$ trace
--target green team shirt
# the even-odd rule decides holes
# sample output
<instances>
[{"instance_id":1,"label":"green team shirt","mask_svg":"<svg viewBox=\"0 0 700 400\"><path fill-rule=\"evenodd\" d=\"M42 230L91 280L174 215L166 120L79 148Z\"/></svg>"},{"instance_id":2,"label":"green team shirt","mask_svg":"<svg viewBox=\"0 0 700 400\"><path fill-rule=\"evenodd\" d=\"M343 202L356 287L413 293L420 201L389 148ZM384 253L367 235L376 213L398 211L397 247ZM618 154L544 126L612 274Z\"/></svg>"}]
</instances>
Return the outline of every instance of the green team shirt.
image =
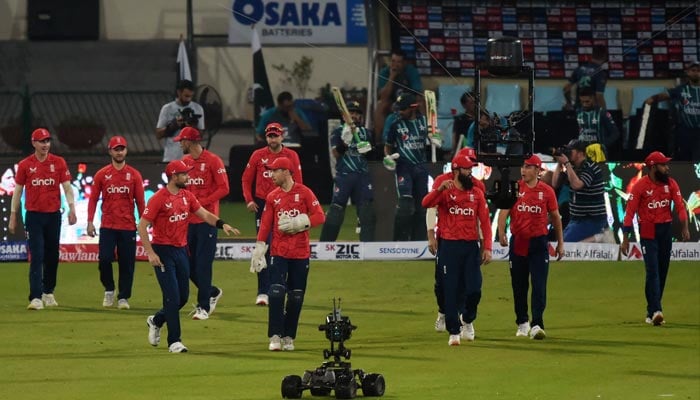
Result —
<instances>
[{"instance_id":1,"label":"green team shirt","mask_svg":"<svg viewBox=\"0 0 700 400\"><path fill-rule=\"evenodd\" d=\"M619 138L619 132L613 121L610 113L600 107L595 107L589 110L577 109L577 121L579 128L578 140L588 143L600 143L604 145L608 148Z\"/></svg>"},{"instance_id":2,"label":"green team shirt","mask_svg":"<svg viewBox=\"0 0 700 400\"><path fill-rule=\"evenodd\" d=\"M330 142L331 146L337 149L343 147L347 149L337 161L336 166L336 171L339 173L360 172L369 173L367 160L364 155L360 154L357 150L357 144L354 139L349 145L345 145L341 138L342 134L343 125L342 125L332 131ZM365 127L357 127L357 135L361 141L370 141L372 136Z\"/></svg>"},{"instance_id":3,"label":"green team shirt","mask_svg":"<svg viewBox=\"0 0 700 400\"><path fill-rule=\"evenodd\" d=\"M688 128L700 128L700 86L693 86L687 83L668 90L668 93L671 99L673 105L678 114L678 118L681 125Z\"/></svg>"},{"instance_id":4,"label":"green team shirt","mask_svg":"<svg viewBox=\"0 0 700 400\"><path fill-rule=\"evenodd\" d=\"M416 165L428 162L425 148L428 143L428 139L427 124L425 116L418 114L416 118L412 120L396 119L391 125L387 133L386 143L392 146L395 152L400 155L397 164L403 164Z\"/></svg>"}]
</instances>

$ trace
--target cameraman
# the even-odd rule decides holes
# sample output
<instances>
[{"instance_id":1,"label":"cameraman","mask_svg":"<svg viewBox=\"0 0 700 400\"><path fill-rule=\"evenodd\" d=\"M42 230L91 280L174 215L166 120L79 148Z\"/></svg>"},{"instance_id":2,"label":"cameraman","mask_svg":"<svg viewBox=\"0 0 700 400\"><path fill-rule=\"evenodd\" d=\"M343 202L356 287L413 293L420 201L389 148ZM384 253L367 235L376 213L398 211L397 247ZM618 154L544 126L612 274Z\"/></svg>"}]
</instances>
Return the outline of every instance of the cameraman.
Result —
<instances>
[{"instance_id":1,"label":"cameraman","mask_svg":"<svg viewBox=\"0 0 700 400\"><path fill-rule=\"evenodd\" d=\"M613 235L608 226L605 199L605 181L600 166L586 157L586 144L578 140L573 140L566 146L565 151L555 153L554 157L558 163L553 173L552 185L556 190L564 184L568 184L570 188L570 201L569 206L570 220L563 233L564 242L587 242L602 241L601 238Z\"/></svg>"},{"instance_id":2,"label":"cameraman","mask_svg":"<svg viewBox=\"0 0 700 400\"><path fill-rule=\"evenodd\" d=\"M188 126L196 127L200 131L205 130L203 108L192 100L195 91L195 87L192 81L186 80L182 80L177 83L175 100L164 105L161 109L157 123L155 134L158 139L164 139L164 145L163 162L181 159L184 156L179 144L173 141L183 127Z\"/></svg>"}]
</instances>

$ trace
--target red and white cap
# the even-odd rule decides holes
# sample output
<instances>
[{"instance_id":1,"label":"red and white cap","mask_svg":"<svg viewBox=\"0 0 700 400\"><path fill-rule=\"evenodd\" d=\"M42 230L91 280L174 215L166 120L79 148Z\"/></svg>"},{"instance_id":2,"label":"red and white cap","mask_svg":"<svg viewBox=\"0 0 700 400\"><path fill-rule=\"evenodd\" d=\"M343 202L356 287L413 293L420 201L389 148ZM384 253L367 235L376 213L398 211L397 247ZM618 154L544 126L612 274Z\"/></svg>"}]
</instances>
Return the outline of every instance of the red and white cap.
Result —
<instances>
[{"instance_id":1,"label":"red and white cap","mask_svg":"<svg viewBox=\"0 0 700 400\"><path fill-rule=\"evenodd\" d=\"M475 165L473 161L467 156L463 154L459 154L462 152L460 152L453 158L452 163L452 168L453 170L459 168L471 168Z\"/></svg>"},{"instance_id":2,"label":"red and white cap","mask_svg":"<svg viewBox=\"0 0 700 400\"><path fill-rule=\"evenodd\" d=\"M471 160L475 162L477 161L477 157L476 152L473 148L468 147L464 147L458 151L457 155L464 155L471 159Z\"/></svg>"},{"instance_id":3,"label":"red and white cap","mask_svg":"<svg viewBox=\"0 0 700 400\"><path fill-rule=\"evenodd\" d=\"M167 164L165 171L166 175L170 177L175 174L188 172L194 168L188 165L181 160L173 160Z\"/></svg>"},{"instance_id":4,"label":"red and white cap","mask_svg":"<svg viewBox=\"0 0 700 400\"><path fill-rule=\"evenodd\" d=\"M540 158L537 155L533 154L532 156L525 160L524 161L524 165L528 165L535 166L539 168L543 167L542 166L542 162Z\"/></svg>"},{"instance_id":5,"label":"red and white cap","mask_svg":"<svg viewBox=\"0 0 700 400\"><path fill-rule=\"evenodd\" d=\"M200 141L202 137L199 131L195 128L188 126L180 130L179 134L173 140L174 142L178 142L182 140Z\"/></svg>"},{"instance_id":6,"label":"red and white cap","mask_svg":"<svg viewBox=\"0 0 700 400\"><path fill-rule=\"evenodd\" d=\"M275 122L268 124L265 129L265 132L266 136L276 135L280 136L284 135L284 127L280 124L276 122Z\"/></svg>"},{"instance_id":7,"label":"red and white cap","mask_svg":"<svg viewBox=\"0 0 700 400\"><path fill-rule=\"evenodd\" d=\"M291 171L293 168L292 162L286 157L279 157L274 160L269 164L265 165L265 168L269 170L285 169Z\"/></svg>"},{"instance_id":8,"label":"red and white cap","mask_svg":"<svg viewBox=\"0 0 700 400\"><path fill-rule=\"evenodd\" d=\"M39 141L47 139L51 137L50 133L47 129L43 128L38 128L32 132L31 139L33 141Z\"/></svg>"},{"instance_id":9,"label":"red and white cap","mask_svg":"<svg viewBox=\"0 0 700 400\"><path fill-rule=\"evenodd\" d=\"M659 164L667 164L671 159L670 157L666 157L662 152L658 151L655 151L651 153L645 158L645 162L648 167Z\"/></svg>"},{"instance_id":10,"label":"red and white cap","mask_svg":"<svg viewBox=\"0 0 700 400\"><path fill-rule=\"evenodd\" d=\"M126 147L127 145L126 139L122 136L114 136L109 140L108 147L109 149L113 149L121 146Z\"/></svg>"}]
</instances>

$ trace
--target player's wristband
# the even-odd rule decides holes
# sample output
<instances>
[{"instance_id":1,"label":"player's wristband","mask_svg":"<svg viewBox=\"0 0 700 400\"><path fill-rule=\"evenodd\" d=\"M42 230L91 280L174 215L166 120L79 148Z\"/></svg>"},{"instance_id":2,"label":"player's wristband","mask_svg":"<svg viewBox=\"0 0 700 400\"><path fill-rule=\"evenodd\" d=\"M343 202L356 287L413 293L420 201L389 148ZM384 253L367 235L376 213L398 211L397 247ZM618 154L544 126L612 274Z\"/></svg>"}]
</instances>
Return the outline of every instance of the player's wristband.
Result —
<instances>
[{"instance_id":1,"label":"player's wristband","mask_svg":"<svg viewBox=\"0 0 700 400\"><path fill-rule=\"evenodd\" d=\"M226 223L222 219L218 219L216 222L216 227L219 229L223 229L223 227Z\"/></svg>"},{"instance_id":2,"label":"player's wristband","mask_svg":"<svg viewBox=\"0 0 700 400\"><path fill-rule=\"evenodd\" d=\"M632 226L623 226L622 228L622 232L626 234L628 234L632 232Z\"/></svg>"}]
</instances>

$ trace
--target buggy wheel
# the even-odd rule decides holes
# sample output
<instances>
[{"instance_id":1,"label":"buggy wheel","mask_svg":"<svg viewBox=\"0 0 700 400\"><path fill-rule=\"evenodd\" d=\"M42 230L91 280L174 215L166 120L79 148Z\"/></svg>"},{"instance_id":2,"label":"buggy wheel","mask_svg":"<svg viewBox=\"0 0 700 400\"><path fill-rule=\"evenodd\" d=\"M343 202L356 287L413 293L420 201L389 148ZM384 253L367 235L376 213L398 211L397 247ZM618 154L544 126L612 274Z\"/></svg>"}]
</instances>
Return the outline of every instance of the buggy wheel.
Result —
<instances>
[{"instance_id":1,"label":"buggy wheel","mask_svg":"<svg viewBox=\"0 0 700 400\"><path fill-rule=\"evenodd\" d=\"M362 381L362 392L365 397L380 397L384 395L385 389L385 382L384 377L380 374L376 374L367 374Z\"/></svg>"},{"instance_id":2,"label":"buggy wheel","mask_svg":"<svg viewBox=\"0 0 700 400\"><path fill-rule=\"evenodd\" d=\"M301 386L302 381L300 376L294 375L287 375L283 380L281 386L281 393L283 398L290 399L297 399L302 397L303 390Z\"/></svg>"}]
</instances>

